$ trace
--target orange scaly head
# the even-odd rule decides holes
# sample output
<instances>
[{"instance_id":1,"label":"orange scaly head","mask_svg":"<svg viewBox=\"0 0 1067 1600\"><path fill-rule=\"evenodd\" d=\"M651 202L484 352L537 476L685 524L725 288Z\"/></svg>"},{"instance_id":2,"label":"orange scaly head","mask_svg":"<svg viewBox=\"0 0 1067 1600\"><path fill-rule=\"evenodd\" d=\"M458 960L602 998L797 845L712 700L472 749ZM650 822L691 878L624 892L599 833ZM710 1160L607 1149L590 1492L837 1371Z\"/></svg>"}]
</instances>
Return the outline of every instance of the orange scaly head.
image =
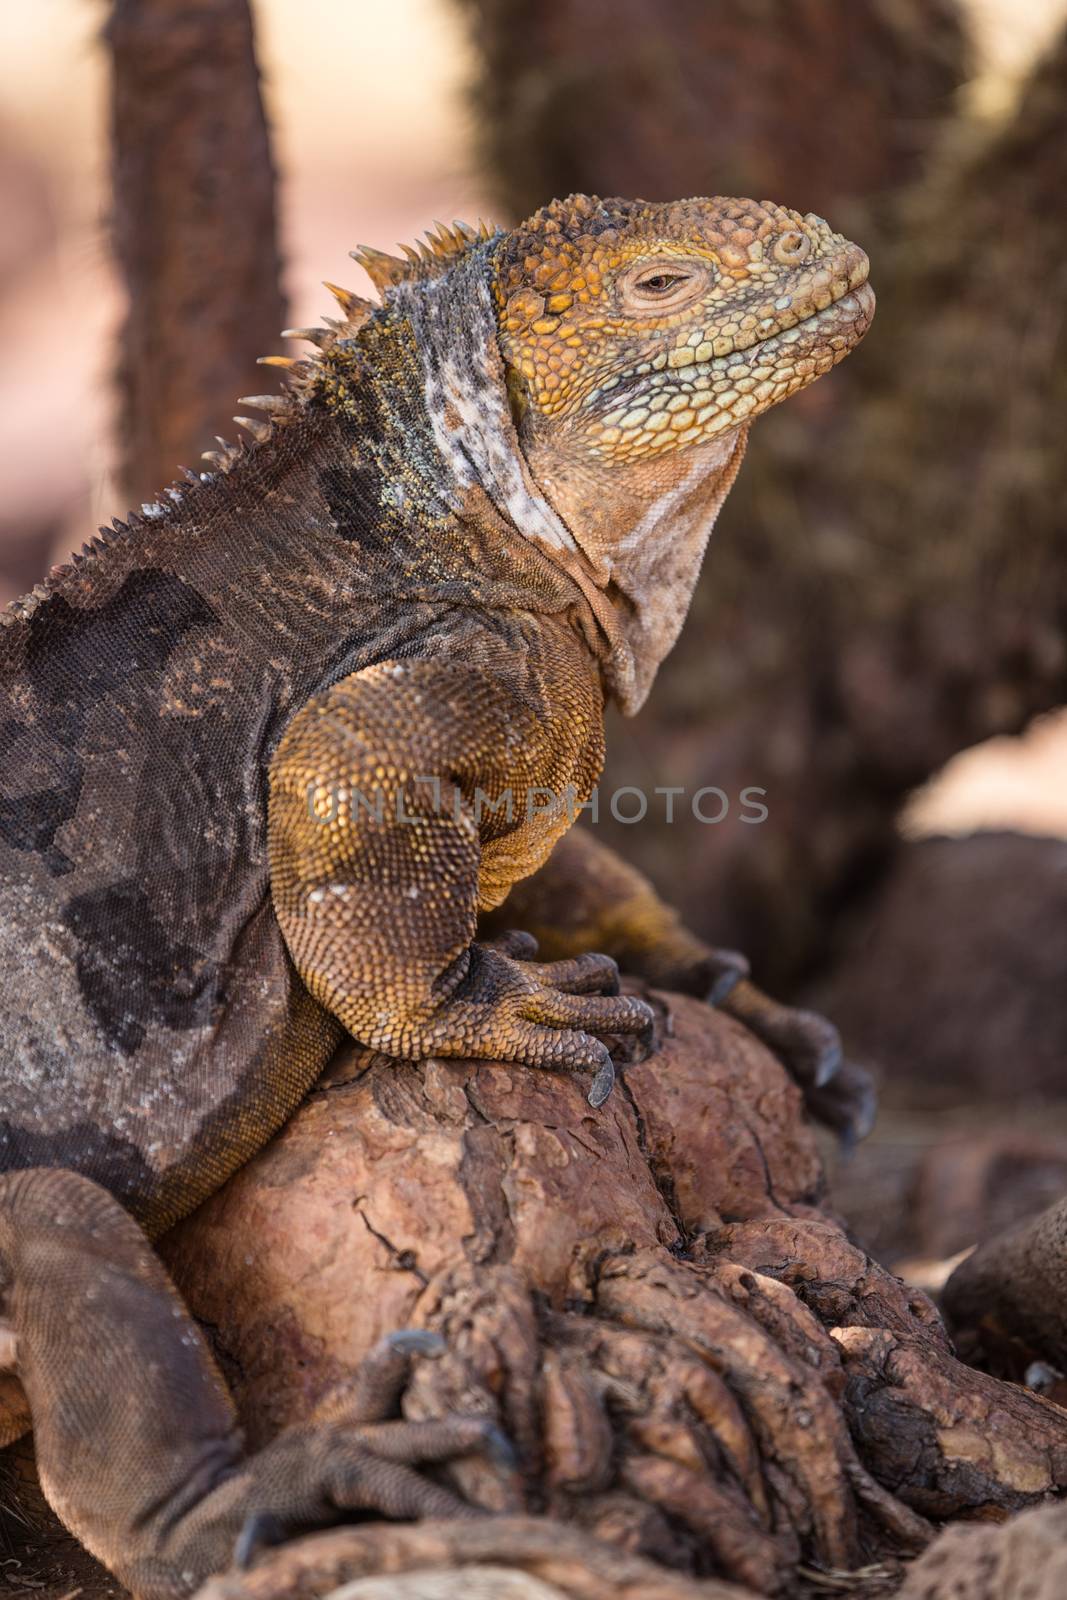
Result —
<instances>
[{"instance_id":1,"label":"orange scaly head","mask_svg":"<svg viewBox=\"0 0 1067 1600\"><path fill-rule=\"evenodd\" d=\"M866 255L816 216L746 199L698 198L665 204L574 196L550 204L501 239L496 255L494 292L514 411L523 437L553 438L557 449L607 462L636 462L716 437L747 422L829 370L860 341L875 310Z\"/></svg>"}]
</instances>

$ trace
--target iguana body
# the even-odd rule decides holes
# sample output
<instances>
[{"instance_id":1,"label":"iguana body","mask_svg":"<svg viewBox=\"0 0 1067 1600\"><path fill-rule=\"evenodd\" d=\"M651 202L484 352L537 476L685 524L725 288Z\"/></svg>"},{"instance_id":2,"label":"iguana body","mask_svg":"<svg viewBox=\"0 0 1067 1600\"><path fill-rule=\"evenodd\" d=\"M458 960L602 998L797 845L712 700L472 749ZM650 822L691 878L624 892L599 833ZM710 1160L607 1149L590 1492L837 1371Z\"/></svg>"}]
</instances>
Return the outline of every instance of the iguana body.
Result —
<instances>
[{"instance_id":1,"label":"iguana body","mask_svg":"<svg viewBox=\"0 0 1067 1600\"><path fill-rule=\"evenodd\" d=\"M289 1499L266 1453L242 1464L227 1402L192 1325L172 1307L160 1268L112 1197L153 1237L196 1206L273 1134L319 1075L343 1031L396 1056L462 1055L592 1071L595 1102L610 1088L610 1057L597 1035L641 1031L649 1019L642 1002L610 993L611 962L588 954L541 966L475 940L477 918L543 865L600 771L605 698L636 708L683 619L711 524L738 467L750 418L828 369L863 336L873 308L863 255L817 219L746 201L701 200L660 207L572 198L506 235L445 234L407 265L364 253L384 298L380 309L341 294L347 320L323 336L255 444L95 545L9 612L1 638L5 764L0 781L0 929L4 974L0 1133L0 1324L30 1400L44 1486L72 1529L142 1594L182 1594L224 1557L246 1513L264 1508L308 1519L332 1503L418 1510L417 1483L440 1510L442 1490L360 1458L359 1495L338 1481L337 1444L278 1443L299 1483ZM70 1296L72 1281L94 1290L88 1320L146 1393L105 1424L109 1383L70 1364L94 1345ZM444 1423L424 1454L476 1445L485 1431ZM147 1446L127 1465L148 1416L166 1471ZM670 977L672 937L643 941ZM164 1499L167 1531L144 1509ZM686 960L703 949L677 934Z\"/></svg>"}]
</instances>

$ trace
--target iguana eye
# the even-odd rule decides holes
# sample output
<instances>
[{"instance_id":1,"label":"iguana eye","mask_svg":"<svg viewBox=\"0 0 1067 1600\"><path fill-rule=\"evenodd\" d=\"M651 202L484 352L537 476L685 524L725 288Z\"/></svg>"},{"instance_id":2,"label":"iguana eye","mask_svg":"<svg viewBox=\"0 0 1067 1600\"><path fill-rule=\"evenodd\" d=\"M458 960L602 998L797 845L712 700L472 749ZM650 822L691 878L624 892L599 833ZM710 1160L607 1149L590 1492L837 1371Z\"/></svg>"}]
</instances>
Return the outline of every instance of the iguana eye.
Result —
<instances>
[{"instance_id":1,"label":"iguana eye","mask_svg":"<svg viewBox=\"0 0 1067 1600\"><path fill-rule=\"evenodd\" d=\"M622 277L619 284L620 299L624 308L632 314L662 314L680 309L699 297L708 284L711 268L698 259L681 261L667 257L635 263Z\"/></svg>"},{"instance_id":2,"label":"iguana eye","mask_svg":"<svg viewBox=\"0 0 1067 1600\"><path fill-rule=\"evenodd\" d=\"M677 284L685 281L685 275L662 272L657 272L640 280L636 286L639 290L656 295L665 294Z\"/></svg>"}]
</instances>

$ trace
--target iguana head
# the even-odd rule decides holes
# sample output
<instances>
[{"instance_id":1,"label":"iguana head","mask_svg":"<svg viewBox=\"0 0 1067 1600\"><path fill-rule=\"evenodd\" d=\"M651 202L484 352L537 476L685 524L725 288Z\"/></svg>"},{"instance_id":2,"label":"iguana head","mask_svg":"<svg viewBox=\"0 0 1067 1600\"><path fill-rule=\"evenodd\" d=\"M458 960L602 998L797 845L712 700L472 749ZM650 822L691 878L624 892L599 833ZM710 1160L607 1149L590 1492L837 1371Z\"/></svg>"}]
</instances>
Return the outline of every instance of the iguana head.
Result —
<instances>
[{"instance_id":1,"label":"iguana head","mask_svg":"<svg viewBox=\"0 0 1067 1600\"><path fill-rule=\"evenodd\" d=\"M700 198L664 204L578 196L551 203L502 239L495 257L495 296L514 409L523 432L556 439L558 448L606 461L630 462L684 448L735 428L812 382L846 355L868 330L874 307L866 255L816 216L746 199Z\"/></svg>"}]
</instances>

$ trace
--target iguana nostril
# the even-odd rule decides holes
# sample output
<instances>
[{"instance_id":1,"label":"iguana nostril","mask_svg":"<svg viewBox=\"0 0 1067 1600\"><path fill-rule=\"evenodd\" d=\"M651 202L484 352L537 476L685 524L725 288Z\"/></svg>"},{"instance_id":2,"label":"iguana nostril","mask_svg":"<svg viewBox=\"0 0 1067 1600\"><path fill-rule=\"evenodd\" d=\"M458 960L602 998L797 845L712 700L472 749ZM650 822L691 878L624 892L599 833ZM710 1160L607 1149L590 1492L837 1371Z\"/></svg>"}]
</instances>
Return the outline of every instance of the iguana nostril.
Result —
<instances>
[{"instance_id":1,"label":"iguana nostril","mask_svg":"<svg viewBox=\"0 0 1067 1600\"><path fill-rule=\"evenodd\" d=\"M775 242L773 253L775 260L784 265L795 265L804 261L810 253L811 245L808 236L796 228L781 234Z\"/></svg>"}]
</instances>

